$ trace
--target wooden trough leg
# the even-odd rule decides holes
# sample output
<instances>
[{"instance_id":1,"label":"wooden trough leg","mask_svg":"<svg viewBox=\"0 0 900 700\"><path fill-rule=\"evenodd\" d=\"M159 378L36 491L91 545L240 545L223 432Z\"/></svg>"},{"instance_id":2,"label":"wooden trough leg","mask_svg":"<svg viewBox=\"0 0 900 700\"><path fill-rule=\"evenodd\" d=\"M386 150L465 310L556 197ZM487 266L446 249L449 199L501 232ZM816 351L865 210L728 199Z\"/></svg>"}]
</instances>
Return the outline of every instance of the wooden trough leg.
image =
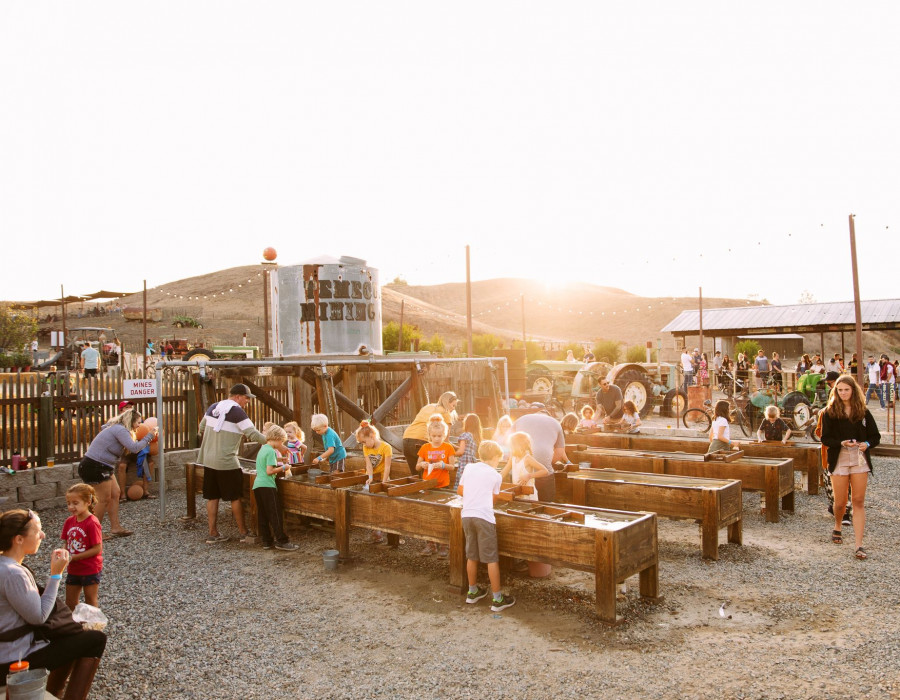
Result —
<instances>
[{"instance_id":1,"label":"wooden trough leg","mask_svg":"<svg viewBox=\"0 0 900 700\"><path fill-rule=\"evenodd\" d=\"M350 525L350 509L349 490L340 488L335 490L335 520L334 518L336 548L338 549L340 559L346 559L350 557L350 547L349 543Z\"/></svg>"},{"instance_id":2,"label":"wooden trough leg","mask_svg":"<svg viewBox=\"0 0 900 700\"><path fill-rule=\"evenodd\" d=\"M188 463L185 470L186 484L186 495L187 511L185 520L191 520L196 519L196 482L195 465L192 463Z\"/></svg>"},{"instance_id":3,"label":"wooden trough leg","mask_svg":"<svg viewBox=\"0 0 900 700\"><path fill-rule=\"evenodd\" d=\"M718 531L719 527L718 516L718 501L716 492L711 489L703 489L703 518L701 524L701 541L702 557L706 559L718 560Z\"/></svg>"},{"instance_id":4,"label":"wooden trough leg","mask_svg":"<svg viewBox=\"0 0 900 700\"><path fill-rule=\"evenodd\" d=\"M764 496L766 512L766 521L775 523L779 522L779 481L778 470L775 465L767 465L765 469L765 483Z\"/></svg>"},{"instance_id":5,"label":"wooden trough leg","mask_svg":"<svg viewBox=\"0 0 900 700\"><path fill-rule=\"evenodd\" d=\"M449 584L452 589L462 594L467 588L465 541L461 519L461 508L450 507L449 557L450 579Z\"/></svg>"},{"instance_id":6,"label":"wooden trough leg","mask_svg":"<svg viewBox=\"0 0 900 700\"><path fill-rule=\"evenodd\" d=\"M781 506L783 510L790 512L794 512L795 508L795 493L793 489L788 493L781 498Z\"/></svg>"},{"instance_id":7,"label":"wooden trough leg","mask_svg":"<svg viewBox=\"0 0 900 700\"><path fill-rule=\"evenodd\" d=\"M388 545L392 548L397 548L400 543L400 536L395 533L387 533L387 539Z\"/></svg>"},{"instance_id":8,"label":"wooden trough leg","mask_svg":"<svg viewBox=\"0 0 900 700\"><path fill-rule=\"evenodd\" d=\"M740 545L742 545L742 518L728 526L728 542Z\"/></svg>"},{"instance_id":9,"label":"wooden trough leg","mask_svg":"<svg viewBox=\"0 0 900 700\"><path fill-rule=\"evenodd\" d=\"M571 494L572 504L577 505L585 505L586 501L586 481L583 479L570 479L571 485Z\"/></svg>"},{"instance_id":10,"label":"wooden trough leg","mask_svg":"<svg viewBox=\"0 0 900 700\"><path fill-rule=\"evenodd\" d=\"M640 596L650 602L658 602L662 599L659 594L658 569L658 565L654 564L639 572L639 588Z\"/></svg>"},{"instance_id":11,"label":"wooden trough leg","mask_svg":"<svg viewBox=\"0 0 900 700\"><path fill-rule=\"evenodd\" d=\"M616 541L612 534L597 530L595 538L595 572L596 608L602 622L612 625L617 625L624 622L624 618L616 615L616 590L617 586L615 564L617 559ZM641 576L641 584L642 590L644 585L642 571Z\"/></svg>"},{"instance_id":12,"label":"wooden trough leg","mask_svg":"<svg viewBox=\"0 0 900 700\"><path fill-rule=\"evenodd\" d=\"M808 458L806 471L808 492L811 495L817 495L819 491L819 485L821 468L820 467L818 454L813 453L815 457L815 460Z\"/></svg>"}]
</instances>

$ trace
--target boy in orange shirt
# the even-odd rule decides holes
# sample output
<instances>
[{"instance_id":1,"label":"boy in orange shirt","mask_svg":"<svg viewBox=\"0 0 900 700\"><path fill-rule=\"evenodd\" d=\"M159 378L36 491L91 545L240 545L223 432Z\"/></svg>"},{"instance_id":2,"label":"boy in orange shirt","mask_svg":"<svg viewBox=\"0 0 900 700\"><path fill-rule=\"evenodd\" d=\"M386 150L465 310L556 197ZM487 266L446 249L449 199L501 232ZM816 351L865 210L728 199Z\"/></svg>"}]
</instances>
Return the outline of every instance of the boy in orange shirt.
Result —
<instances>
[{"instance_id":1,"label":"boy in orange shirt","mask_svg":"<svg viewBox=\"0 0 900 700\"><path fill-rule=\"evenodd\" d=\"M429 420L427 426L427 433L429 441L419 449L416 470L422 472L423 479L437 479L437 488L447 488L450 483L449 469L455 464L455 448L446 441L449 432L449 428L440 414L434 414ZM436 552L440 558L447 558L449 549L447 545L440 545L436 550L434 542L427 542L424 549L419 553L423 556L428 556Z\"/></svg>"}]
</instances>

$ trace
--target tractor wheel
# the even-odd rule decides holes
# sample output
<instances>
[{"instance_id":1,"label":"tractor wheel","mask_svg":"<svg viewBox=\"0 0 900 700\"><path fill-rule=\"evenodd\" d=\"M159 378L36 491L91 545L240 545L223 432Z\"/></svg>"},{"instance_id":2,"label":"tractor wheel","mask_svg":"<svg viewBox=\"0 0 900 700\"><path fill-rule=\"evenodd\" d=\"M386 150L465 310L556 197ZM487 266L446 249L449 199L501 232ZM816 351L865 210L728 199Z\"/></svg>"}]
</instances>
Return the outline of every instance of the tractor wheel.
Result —
<instances>
[{"instance_id":1,"label":"tractor wheel","mask_svg":"<svg viewBox=\"0 0 900 700\"><path fill-rule=\"evenodd\" d=\"M623 372L616 378L615 383L622 391L624 400L633 402L639 414L642 418L646 416L652 411L653 403L652 384L645 374L637 370L628 370Z\"/></svg>"},{"instance_id":2,"label":"tractor wheel","mask_svg":"<svg viewBox=\"0 0 900 700\"><path fill-rule=\"evenodd\" d=\"M811 404L806 396L801 392L794 391L787 394L784 398L782 404L782 413L786 419L793 421L795 429L803 429L812 420L812 413Z\"/></svg>"},{"instance_id":3,"label":"tractor wheel","mask_svg":"<svg viewBox=\"0 0 900 700\"><path fill-rule=\"evenodd\" d=\"M186 361L194 359L199 360L207 360L207 361L215 359L215 355L211 350L204 348L195 348L184 355L182 359Z\"/></svg>"},{"instance_id":4,"label":"tractor wheel","mask_svg":"<svg viewBox=\"0 0 900 700\"><path fill-rule=\"evenodd\" d=\"M184 324L180 321L176 321L174 324L176 328L183 328Z\"/></svg>"},{"instance_id":5,"label":"tractor wheel","mask_svg":"<svg viewBox=\"0 0 900 700\"><path fill-rule=\"evenodd\" d=\"M553 380L549 374L540 374L536 373L531 375L527 376L527 385L531 392L551 394L553 387Z\"/></svg>"},{"instance_id":6,"label":"tractor wheel","mask_svg":"<svg viewBox=\"0 0 900 700\"><path fill-rule=\"evenodd\" d=\"M687 403L687 398L685 392L680 389L672 389L665 394L662 406L662 415L670 417L679 417L685 410Z\"/></svg>"}]
</instances>

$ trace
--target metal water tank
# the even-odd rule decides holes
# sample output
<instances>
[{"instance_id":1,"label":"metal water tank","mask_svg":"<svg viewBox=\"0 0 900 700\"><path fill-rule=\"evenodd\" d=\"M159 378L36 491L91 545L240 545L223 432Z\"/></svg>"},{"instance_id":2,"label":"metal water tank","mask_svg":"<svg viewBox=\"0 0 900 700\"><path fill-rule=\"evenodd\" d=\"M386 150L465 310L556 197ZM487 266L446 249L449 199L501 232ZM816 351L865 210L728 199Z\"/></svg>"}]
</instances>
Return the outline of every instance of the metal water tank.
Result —
<instances>
[{"instance_id":1,"label":"metal water tank","mask_svg":"<svg viewBox=\"0 0 900 700\"><path fill-rule=\"evenodd\" d=\"M276 353L285 356L301 356L313 354L347 354L382 353L382 316L378 270L367 266L365 260L344 256L338 258L324 257L316 258L297 265L280 267L277 271L277 284L274 290L277 312L273 325L274 336L277 340Z\"/></svg>"}]
</instances>

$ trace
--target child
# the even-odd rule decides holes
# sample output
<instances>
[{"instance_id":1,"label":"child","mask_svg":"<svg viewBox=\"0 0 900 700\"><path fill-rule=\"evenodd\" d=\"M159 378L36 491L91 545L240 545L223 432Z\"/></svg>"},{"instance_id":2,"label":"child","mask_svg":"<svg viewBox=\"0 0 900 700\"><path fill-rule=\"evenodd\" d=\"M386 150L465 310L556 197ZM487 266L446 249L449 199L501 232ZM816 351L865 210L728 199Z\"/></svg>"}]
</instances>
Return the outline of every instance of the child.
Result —
<instances>
[{"instance_id":1,"label":"child","mask_svg":"<svg viewBox=\"0 0 900 700\"><path fill-rule=\"evenodd\" d=\"M426 429L429 442L420 447L416 467L417 471L422 471L422 479L437 479L437 488L447 488L450 483L449 469L453 466L455 459L455 449L446 440L449 430L447 425L440 414L434 414L429 418ZM419 553L423 556L428 556L435 553L435 543L427 542L424 549ZM448 554L448 545L441 545L437 550L438 556L445 559Z\"/></svg>"},{"instance_id":2,"label":"child","mask_svg":"<svg viewBox=\"0 0 900 700\"><path fill-rule=\"evenodd\" d=\"M628 433L639 433L640 431L641 419L635 405L632 401L625 401L623 404L623 420L622 429Z\"/></svg>"},{"instance_id":3,"label":"child","mask_svg":"<svg viewBox=\"0 0 900 700\"><path fill-rule=\"evenodd\" d=\"M287 438L286 431L273 423L264 433L268 443L260 448L256 460L257 473L252 488L257 508L257 523L258 531L263 543L263 549L272 549L274 536L274 548L285 551L295 551L299 549L298 545L289 542L283 528L283 519L277 493L275 474L290 474L290 465L279 463L279 452Z\"/></svg>"},{"instance_id":4,"label":"child","mask_svg":"<svg viewBox=\"0 0 900 700\"><path fill-rule=\"evenodd\" d=\"M465 416L463 420L463 431L459 436L455 455L459 458L458 462L454 488L458 487L463 471L467 465L476 461L477 448L482 440L482 428L480 419L477 414L471 413Z\"/></svg>"},{"instance_id":5,"label":"child","mask_svg":"<svg viewBox=\"0 0 900 700\"><path fill-rule=\"evenodd\" d=\"M462 523L466 544L467 572L469 590L466 596L466 604L474 604L487 595L487 589L477 585L478 562L486 563L493 596L491 611L498 612L515 605L515 597L503 594L500 585L500 574L495 519L493 504L499 494L502 478L496 471L503 453L499 445L492 441L483 441L479 447L478 456L481 461L469 465L456 492L463 498Z\"/></svg>"},{"instance_id":6,"label":"child","mask_svg":"<svg viewBox=\"0 0 900 700\"><path fill-rule=\"evenodd\" d=\"M366 484L370 484L377 478L383 482L389 481L392 456L392 449L389 444L381 440L379 430L364 420L355 433L356 440L363 446L363 453L368 480ZM383 544L387 542L384 533L379 530L374 530L370 540L371 544Z\"/></svg>"},{"instance_id":7,"label":"child","mask_svg":"<svg viewBox=\"0 0 900 700\"><path fill-rule=\"evenodd\" d=\"M780 418L780 411L777 405L768 405L765 411L765 420L763 420L757 432L757 437L760 442L767 441L780 441L785 445L793 432L784 420Z\"/></svg>"},{"instance_id":8,"label":"child","mask_svg":"<svg viewBox=\"0 0 900 700\"><path fill-rule=\"evenodd\" d=\"M313 431L322 437L324 452L312 460L313 465L318 465L327 458L330 466L330 473L345 472L346 451L337 433L329 427L329 422L327 416L323 414L314 414L311 418L311 427Z\"/></svg>"},{"instance_id":9,"label":"child","mask_svg":"<svg viewBox=\"0 0 900 700\"><path fill-rule=\"evenodd\" d=\"M707 453L711 453L721 450L726 450L737 449L738 442L732 442L730 438L730 428L729 424L730 406L728 400L718 400L714 408L715 417L713 421L709 435L710 443Z\"/></svg>"},{"instance_id":10,"label":"child","mask_svg":"<svg viewBox=\"0 0 900 700\"><path fill-rule=\"evenodd\" d=\"M586 429L594 429L598 426L594 418L594 410L590 405L586 404L581 408L581 420L578 425L579 428Z\"/></svg>"},{"instance_id":11,"label":"child","mask_svg":"<svg viewBox=\"0 0 900 700\"><path fill-rule=\"evenodd\" d=\"M100 522L93 514L94 506L97 502L94 488L86 483L72 485L66 492L67 507L71 515L65 522L62 531L62 538L70 555L66 584L66 605L73 610L77 606L83 588L85 603L98 608L98 592L103 560L102 529Z\"/></svg>"},{"instance_id":12,"label":"child","mask_svg":"<svg viewBox=\"0 0 900 700\"><path fill-rule=\"evenodd\" d=\"M565 435L570 435L576 432L579 422L578 416L574 413L568 413L559 421Z\"/></svg>"},{"instance_id":13,"label":"child","mask_svg":"<svg viewBox=\"0 0 900 700\"><path fill-rule=\"evenodd\" d=\"M491 439L498 444L503 451L504 459L509 456L509 447L508 440L513 431L513 422L509 415L502 415L498 420L494 432Z\"/></svg>"},{"instance_id":14,"label":"child","mask_svg":"<svg viewBox=\"0 0 900 700\"><path fill-rule=\"evenodd\" d=\"M534 479L550 475L550 471L533 457L533 448L531 438L526 432L515 432L510 437L510 460L501 472L501 478L505 478L511 470L511 482L517 485L532 487L534 493L521 496L520 499L538 501Z\"/></svg>"},{"instance_id":15,"label":"child","mask_svg":"<svg viewBox=\"0 0 900 700\"><path fill-rule=\"evenodd\" d=\"M305 454L308 447L304 444L305 436L299 425L295 422L291 421L284 425L284 429L287 435L287 439L284 446L288 449L289 461L291 465L304 463L305 458Z\"/></svg>"}]
</instances>

